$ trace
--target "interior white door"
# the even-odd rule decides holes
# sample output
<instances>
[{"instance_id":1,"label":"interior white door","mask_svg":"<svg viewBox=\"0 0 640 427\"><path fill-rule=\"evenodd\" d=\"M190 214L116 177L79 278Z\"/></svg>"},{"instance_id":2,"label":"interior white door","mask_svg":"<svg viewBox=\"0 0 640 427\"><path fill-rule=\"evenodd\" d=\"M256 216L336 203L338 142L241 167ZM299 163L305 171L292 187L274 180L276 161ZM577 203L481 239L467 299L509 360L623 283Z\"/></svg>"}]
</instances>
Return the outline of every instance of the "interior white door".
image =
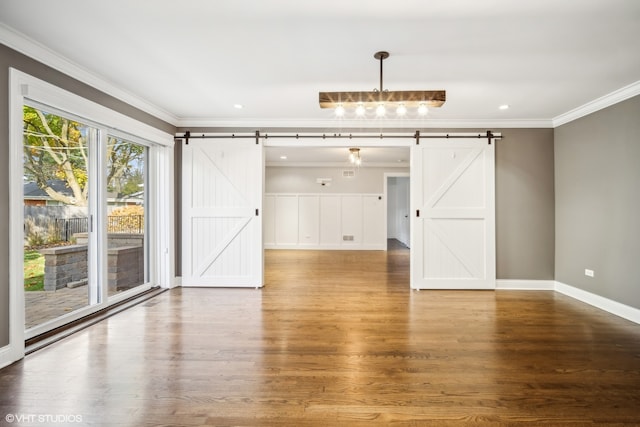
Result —
<instances>
[{"instance_id":1,"label":"interior white door","mask_svg":"<svg viewBox=\"0 0 640 427\"><path fill-rule=\"evenodd\" d=\"M182 188L183 212L182 286L225 287L261 287L263 283L262 240L262 217L263 159L262 145L251 139L217 139L193 140L183 146L183 183Z\"/></svg>"},{"instance_id":2,"label":"interior white door","mask_svg":"<svg viewBox=\"0 0 640 427\"><path fill-rule=\"evenodd\" d=\"M489 142L485 139L475 140L434 139L420 141L420 145L413 145L411 155L411 180L410 185L412 210L411 237L411 287L415 289L495 289L495 236L494 141Z\"/></svg>"}]
</instances>

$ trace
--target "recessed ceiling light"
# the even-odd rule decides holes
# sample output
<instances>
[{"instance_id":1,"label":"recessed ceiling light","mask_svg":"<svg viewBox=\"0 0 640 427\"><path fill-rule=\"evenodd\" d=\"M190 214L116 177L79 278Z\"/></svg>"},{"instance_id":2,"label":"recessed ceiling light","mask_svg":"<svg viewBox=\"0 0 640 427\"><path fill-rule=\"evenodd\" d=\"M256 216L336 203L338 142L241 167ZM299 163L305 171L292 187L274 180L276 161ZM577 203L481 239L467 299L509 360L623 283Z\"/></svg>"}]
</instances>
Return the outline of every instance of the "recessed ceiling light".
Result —
<instances>
[{"instance_id":1,"label":"recessed ceiling light","mask_svg":"<svg viewBox=\"0 0 640 427\"><path fill-rule=\"evenodd\" d=\"M234 104L234 108L238 109L242 109L243 107L243 105L241 104Z\"/></svg>"},{"instance_id":2,"label":"recessed ceiling light","mask_svg":"<svg viewBox=\"0 0 640 427\"><path fill-rule=\"evenodd\" d=\"M286 155L282 155L281 157L280 155L280 159L285 160L287 159L287 156Z\"/></svg>"},{"instance_id":3,"label":"recessed ceiling light","mask_svg":"<svg viewBox=\"0 0 640 427\"><path fill-rule=\"evenodd\" d=\"M506 110L510 108L511 107L507 104L504 104L497 107L501 110Z\"/></svg>"}]
</instances>

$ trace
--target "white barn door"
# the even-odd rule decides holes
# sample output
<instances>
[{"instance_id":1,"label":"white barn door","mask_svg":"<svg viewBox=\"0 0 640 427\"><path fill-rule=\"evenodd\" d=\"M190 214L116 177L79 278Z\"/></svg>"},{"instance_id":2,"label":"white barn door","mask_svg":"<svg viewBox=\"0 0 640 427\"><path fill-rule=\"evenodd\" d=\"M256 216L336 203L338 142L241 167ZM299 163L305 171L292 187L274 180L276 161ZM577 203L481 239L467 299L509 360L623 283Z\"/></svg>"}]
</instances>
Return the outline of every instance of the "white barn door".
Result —
<instances>
[{"instance_id":1,"label":"white barn door","mask_svg":"<svg viewBox=\"0 0 640 427\"><path fill-rule=\"evenodd\" d=\"M410 184L412 212L411 237L411 288L416 289L495 289L495 221L494 156L495 140L488 143L487 139L434 139L420 141L420 145L413 145L411 155L411 180Z\"/></svg>"},{"instance_id":2,"label":"white barn door","mask_svg":"<svg viewBox=\"0 0 640 427\"><path fill-rule=\"evenodd\" d=\"M252 139L191 139L183 148L182 202L183 216L182 286L221 287L261 287L263 283L262 230L263 148Z\"/></svg>"}]
</instances>

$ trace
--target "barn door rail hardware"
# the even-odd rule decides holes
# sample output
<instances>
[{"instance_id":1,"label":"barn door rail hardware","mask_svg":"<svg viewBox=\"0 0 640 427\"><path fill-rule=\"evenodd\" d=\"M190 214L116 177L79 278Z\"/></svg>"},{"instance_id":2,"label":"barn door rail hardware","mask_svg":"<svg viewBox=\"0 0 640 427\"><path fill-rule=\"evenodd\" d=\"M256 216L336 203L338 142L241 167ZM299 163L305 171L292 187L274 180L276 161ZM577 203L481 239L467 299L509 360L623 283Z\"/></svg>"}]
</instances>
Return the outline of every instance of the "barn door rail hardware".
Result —
<instances>
[{"instance_id":1,"label":"barn door rail hardware","mask_svg":"<svg viewBox=\"0 0 640 427\"><path fill-rule=\"evenodd\" d=\"M494 134L490 129L483 133L457 134L442 133L425 134L417 130L412 134L405 134L363 133L359 134L349 133L340 133L302 134L298 133L292 134L277 134L261 133L258 129L254 133L250 133L237 134L233 133L215 134L192 134L191 131L185 131L182 135L178 134L174 136L174 140L182 140L188 145L190 139L245 139L249 138L254 139L259 145L259 139L263 138L266 140L270 138L313 139L346 139L377 138L381 139L388 138L392 139L407 138L415 139L417 145L419 145L421 140L428 139L481 139L486 138L489 145L493 139L501 139L504 137Z\"/></svg>"}]
</instances>

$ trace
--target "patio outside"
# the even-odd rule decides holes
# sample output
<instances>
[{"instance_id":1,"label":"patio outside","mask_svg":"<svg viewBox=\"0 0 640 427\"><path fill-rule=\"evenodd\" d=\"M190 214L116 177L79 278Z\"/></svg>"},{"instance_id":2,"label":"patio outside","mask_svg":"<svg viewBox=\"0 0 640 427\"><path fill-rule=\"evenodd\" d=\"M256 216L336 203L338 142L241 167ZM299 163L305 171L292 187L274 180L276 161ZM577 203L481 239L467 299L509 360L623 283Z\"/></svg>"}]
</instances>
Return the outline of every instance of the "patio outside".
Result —
<instances>
[{"instance_id":1,"label":"patio outside","mask_svg":"<svg viewBox=\"0 0 640 427\"><path fill-rule=\"evenodd\" d=\"M28 329L89 305L87 267L87 247L86 218L74 218L66 220L54 217L48 219L39 217L37 221L29 216L25 226L26 241L40 244L32 246L26 245L24 251L25 329ZM108 220L108 261L109 277L107 281L109 287L108 294L110 296L144 283L144 216L128 214L132 212L141 213L142 207L137 206L113 211Z\"/></svg>"}]
</instances>

